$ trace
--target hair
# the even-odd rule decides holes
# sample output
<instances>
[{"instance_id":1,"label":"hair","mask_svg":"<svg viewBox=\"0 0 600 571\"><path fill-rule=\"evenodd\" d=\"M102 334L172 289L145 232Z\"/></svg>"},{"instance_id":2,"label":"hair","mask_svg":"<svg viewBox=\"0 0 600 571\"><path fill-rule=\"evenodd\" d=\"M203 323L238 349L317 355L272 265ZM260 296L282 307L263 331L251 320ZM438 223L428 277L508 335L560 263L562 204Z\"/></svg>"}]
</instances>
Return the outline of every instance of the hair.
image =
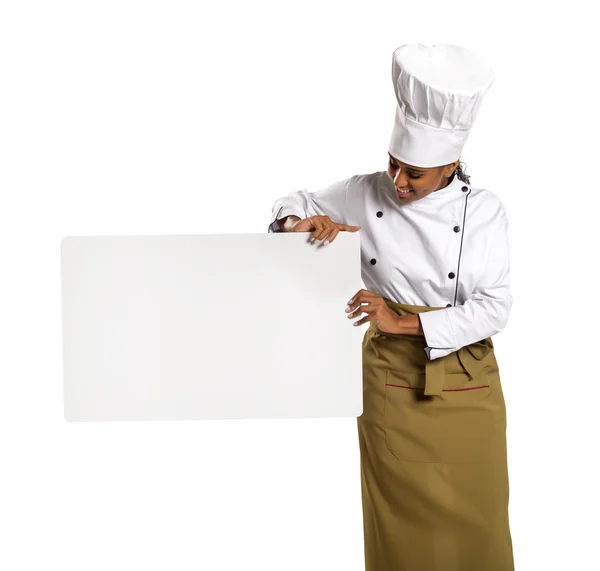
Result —
<instances>
[{"instance_id":1,"label":"hair","mask_svg":"<svg viewBox=\"0 0 600 571\"><path fill-rule=\"evenodd\" d=\"M470 184L470 178L466 173L463 167L464 163L460 162L458 167L455 170L456 177L463 182Z\"/></svg>"}]
</instances>

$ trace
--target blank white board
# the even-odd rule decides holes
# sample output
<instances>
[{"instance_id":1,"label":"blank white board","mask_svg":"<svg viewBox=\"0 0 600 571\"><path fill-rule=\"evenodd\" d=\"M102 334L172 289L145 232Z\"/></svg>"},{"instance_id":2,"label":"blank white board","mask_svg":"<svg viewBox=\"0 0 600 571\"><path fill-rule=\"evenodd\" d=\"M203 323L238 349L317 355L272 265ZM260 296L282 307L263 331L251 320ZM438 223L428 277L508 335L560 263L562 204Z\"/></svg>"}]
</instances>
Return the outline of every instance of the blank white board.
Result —
<instances>
[{"instance_id":1,"label":"blank white board","mask_svg":"<svg viewBox=\"0 0 600 571\"><path fill-rule=\"evenodd\" d=\"M362 339L365 327L355 327L344 311L350 298L362 287L360 264L360 233L341 233L330 245L309 244L309 233L143 236L68 236L61 241L64 413L67 421L116 421L257 418L354 417L362 415Z\"/></svg>"}]
</instances>

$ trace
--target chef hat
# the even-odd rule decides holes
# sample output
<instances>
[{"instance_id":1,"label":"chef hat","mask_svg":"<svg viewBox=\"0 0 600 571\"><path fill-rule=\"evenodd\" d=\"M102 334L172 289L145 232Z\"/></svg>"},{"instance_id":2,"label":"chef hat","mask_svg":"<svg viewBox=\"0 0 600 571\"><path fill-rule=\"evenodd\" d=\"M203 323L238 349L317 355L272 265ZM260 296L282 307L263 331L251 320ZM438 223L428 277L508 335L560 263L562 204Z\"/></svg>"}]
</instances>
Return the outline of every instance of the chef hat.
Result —
<instances>
[{"instance_id":1,"label":"chef hat","mask_svg":"<svg viewBox=\"0 0 600 571\"><path fill-rule=\"evenodd\" d=\"M392 79L398 104L389 147L390 154L402 162L423 168L436 167L451 163L459 159L485 94L495 79L492 69L483 61L467 49L451 44L441 44L429 46L418 43L402 45L393 52Z\"/></svg>"}]
</instances>

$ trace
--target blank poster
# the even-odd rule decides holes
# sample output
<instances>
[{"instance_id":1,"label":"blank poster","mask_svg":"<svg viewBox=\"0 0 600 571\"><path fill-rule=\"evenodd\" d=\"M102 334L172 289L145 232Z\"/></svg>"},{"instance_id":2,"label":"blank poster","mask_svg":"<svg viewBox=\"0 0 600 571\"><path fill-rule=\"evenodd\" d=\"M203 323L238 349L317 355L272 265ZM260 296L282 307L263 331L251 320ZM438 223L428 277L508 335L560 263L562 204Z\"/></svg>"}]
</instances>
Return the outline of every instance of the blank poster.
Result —
<instances>
[{"instance_id":1,"label":"blank poster","mask_svg":"<svg viewBox=\"0 0 600 571\"><path fill-rule=\"evenodd\" d=\"M344 311L349 300L361 288L360 233L343 232L328 246L308 243L309 233L141 236L68 236L61 242L64 408L66 421L109 421L323 417L355 417L362 414L362 339L366 326L355 327Z\"/></svg>"}]
</instances>

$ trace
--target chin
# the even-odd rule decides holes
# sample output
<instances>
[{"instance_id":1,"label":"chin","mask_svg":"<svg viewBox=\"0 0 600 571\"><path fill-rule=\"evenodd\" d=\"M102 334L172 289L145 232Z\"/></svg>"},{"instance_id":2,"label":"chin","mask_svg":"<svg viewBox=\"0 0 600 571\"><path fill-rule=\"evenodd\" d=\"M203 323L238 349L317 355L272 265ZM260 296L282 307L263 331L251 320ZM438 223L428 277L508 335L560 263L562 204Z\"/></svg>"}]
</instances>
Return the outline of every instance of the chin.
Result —
<instances>
[{"instance_id":1,"label":"chin","mask_svg":"<svg viewBox=\"0 0 600 571\"><path fill-rule=\"evenodd\" d=\"M415 193L414 190L412 193L405 197L403 197L397 194L397 198L402 202L410 202L415 200L419 198Z\"/></svg>"}]
</instances>

